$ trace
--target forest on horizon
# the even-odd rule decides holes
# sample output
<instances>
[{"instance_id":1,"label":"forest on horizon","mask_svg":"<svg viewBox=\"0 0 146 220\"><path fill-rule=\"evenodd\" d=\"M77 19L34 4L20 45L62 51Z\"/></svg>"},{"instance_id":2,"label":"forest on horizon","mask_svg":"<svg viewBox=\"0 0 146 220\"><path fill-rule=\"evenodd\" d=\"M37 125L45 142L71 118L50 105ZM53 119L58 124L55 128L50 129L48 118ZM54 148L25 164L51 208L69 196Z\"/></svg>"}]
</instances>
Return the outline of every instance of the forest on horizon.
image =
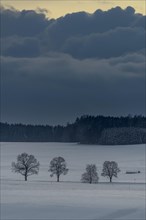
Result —
<instances>
[{"instance_id":1,"label":"forest on horizon","mask_svg":"<svg viewBox=\"0 0 146 220\"><path fill-rule=\"evenodd\" d=\"M131 116L129 115L124 117L102 116L101 115L95 116L88 115L84 115L76 119L74 123L68 123L65 126L61 125L49 126L51 125L32 125L16 124L0 123L0 141L3 142L75 142L83 144L104 144L108 145L125 144L139 144L146 143L146 117L140 115L138 116Z\"/></svg>"}]
</instances>

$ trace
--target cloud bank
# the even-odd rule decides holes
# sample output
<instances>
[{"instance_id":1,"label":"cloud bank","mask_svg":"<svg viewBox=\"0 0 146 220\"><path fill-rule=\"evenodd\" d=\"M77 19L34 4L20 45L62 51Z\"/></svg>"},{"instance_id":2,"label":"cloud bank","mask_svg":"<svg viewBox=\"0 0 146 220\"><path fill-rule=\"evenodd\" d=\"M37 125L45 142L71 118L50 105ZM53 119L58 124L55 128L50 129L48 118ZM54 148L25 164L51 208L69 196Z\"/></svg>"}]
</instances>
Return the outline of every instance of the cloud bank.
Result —
<instances>
[{"instance_id":1,"label":"cloud bank","mask_svg":"<svg viewBox=\"0 0 146 220\"><path fill-rule=\"evenodd\" d=\"M84 12L69 14L56 20L47 18L42 10L36 11L17 11L13 9L1 9L2 26L1 43L2 47L1 52L1 61L2 65L1 78L1 120L11 122L54 124L63 123L74 120L78 116L85 114L123 115L128 114L145 114L145 28L145 21L146 17L140 14L136 14L133 8L129 7L124 10L118 7L105 12L97 9L92 15Z\"/></svg>"}]
</instances>

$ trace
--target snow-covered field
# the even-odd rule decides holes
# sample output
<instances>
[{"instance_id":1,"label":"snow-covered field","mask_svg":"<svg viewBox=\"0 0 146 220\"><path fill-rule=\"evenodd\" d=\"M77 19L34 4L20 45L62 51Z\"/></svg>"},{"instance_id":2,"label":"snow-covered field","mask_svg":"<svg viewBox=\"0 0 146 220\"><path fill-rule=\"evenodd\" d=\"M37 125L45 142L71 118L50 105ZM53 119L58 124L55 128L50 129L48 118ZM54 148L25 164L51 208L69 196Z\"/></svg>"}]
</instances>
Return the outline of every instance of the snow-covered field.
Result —
<instances>
[{"instance_id":1,"label":"snow-covered field","mask_svg":"<svg viewBox=\"0 0 146 220\"><path fill-rule=\"evenodd\" d=\"M104 219L109 220L115 220L119 219L130 220L146 219L145 210L145 145L110 146L83 145L63 143L1 143L1 220L22 220L26 219L31 220L68 220L72 219L79 220L79 219L86 220L100 220ZM24 152L31 153L38 159L41 165L39 174L30 177L27 182L24 182L22 176L11 172L11 162L16 160L17 155ZM70 172L65 176L61 176L61 182L56 184L55 177L51 178L48 173L49 163L51 159L56 156L63 156L66 160ZM112 184L108 183L108 180L100 175L102 169L102 165L105 160L115 160L119 165L121 172L118 178L113 180ZM81 174L84 172L86 164L93 163L97 165L99 177L99 184L86 184L80 183ZM138 171L142 172L139 174L125 174L126 171Z\"/></svg>"}]
</instances>

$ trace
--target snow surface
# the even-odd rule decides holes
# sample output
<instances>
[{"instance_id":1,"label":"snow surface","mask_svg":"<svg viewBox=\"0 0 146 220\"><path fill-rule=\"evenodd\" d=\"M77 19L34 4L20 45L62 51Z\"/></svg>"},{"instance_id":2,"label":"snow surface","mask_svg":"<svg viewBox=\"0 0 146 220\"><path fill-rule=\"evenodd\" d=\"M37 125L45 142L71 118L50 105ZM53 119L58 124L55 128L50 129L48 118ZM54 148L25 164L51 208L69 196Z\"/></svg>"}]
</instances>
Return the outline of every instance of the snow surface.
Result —
<instances>
[{"instance_id":1,"label":"snow surface","mask_svg":"<svg viewBox=\"0 0 146 220\"><path fill-rule=\"evenodd\" d=\"M103 220L115 220L119 219L130 220L135 220L146 219L145 210L145 151L146 145L108 146L84 145L66 143L1 143L1 220L22 220L26 219L31 220L88 220ZM41 165L39 174L29 177L27 182L24 182L22 176L11 172L11 162L16 160L17 155L24 152L34 154L39 161ZM55 177L51 178L48 173L49 163L51 159L56 156L63 156L66 160L70 172L65 176L61 176L61 182L57 184ZM102 165L105 160L114 160L118 163L121 170L119 177L114 179L112 184L108 183L108 179L100 176ZM99 176L99 184L88 184L80 183L81 174L85 171L86 164L93 163L97 165ZM124 174L128 171L138 171L142 172L139 174Z\"/></svg>"}]
</instances>

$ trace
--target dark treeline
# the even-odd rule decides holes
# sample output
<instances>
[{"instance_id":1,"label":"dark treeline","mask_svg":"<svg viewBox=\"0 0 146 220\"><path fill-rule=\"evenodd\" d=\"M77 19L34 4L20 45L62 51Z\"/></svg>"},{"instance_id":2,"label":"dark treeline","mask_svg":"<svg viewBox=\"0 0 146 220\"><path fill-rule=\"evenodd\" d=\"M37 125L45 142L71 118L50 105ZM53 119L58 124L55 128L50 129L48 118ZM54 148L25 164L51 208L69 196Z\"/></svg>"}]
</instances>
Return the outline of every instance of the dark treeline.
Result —
<instances>
[{"instance_id":1,"label":"dark treeline","mask_svg":"<svg viewBox=\"0 0 146 220\"><path fill-rule=\"evenodd\" d=\"M55 126L43 125L30 125L16 124L0 123L0 141L3 142L76 142L89 144L129 144L146 143L146 117L142 116L130 116L122 117L100 116L93 116L85 115L77 118L75 122L70 124L69 123L65 126L61 126L59 125Z\"/></svg>"}]
</instances>

